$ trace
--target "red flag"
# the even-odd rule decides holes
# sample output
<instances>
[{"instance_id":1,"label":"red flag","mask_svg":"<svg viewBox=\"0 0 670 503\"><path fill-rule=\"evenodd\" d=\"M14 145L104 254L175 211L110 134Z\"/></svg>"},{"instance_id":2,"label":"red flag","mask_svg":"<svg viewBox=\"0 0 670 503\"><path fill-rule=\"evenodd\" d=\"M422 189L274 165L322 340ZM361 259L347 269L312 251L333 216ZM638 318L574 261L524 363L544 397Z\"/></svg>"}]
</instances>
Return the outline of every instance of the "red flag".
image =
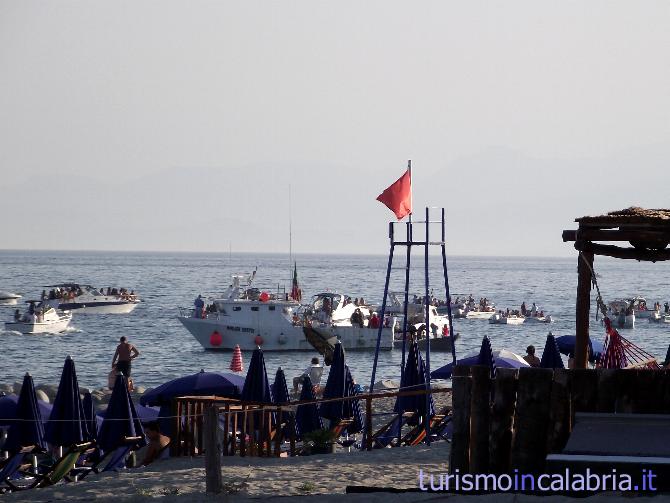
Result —
<instances>
[{"instance_id":1,"label":"red flag","mask_svg":"<svg viewBox=\"0 0 670 503\"><path fill-rule=\"evenodd\" d=\"M401 177L378 196L376 199L386 205L390 210L394 212L398 220L400 220L412 212L411 171L408 169Z\"/></svg>"}]
</instances>

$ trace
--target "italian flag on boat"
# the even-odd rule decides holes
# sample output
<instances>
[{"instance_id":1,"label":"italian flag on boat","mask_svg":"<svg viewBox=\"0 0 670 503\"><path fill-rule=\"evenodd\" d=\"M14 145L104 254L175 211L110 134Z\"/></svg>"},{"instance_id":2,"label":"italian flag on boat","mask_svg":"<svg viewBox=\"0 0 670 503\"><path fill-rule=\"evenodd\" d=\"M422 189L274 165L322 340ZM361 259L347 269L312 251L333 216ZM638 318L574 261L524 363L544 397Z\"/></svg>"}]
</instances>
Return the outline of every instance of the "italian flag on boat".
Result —
<instances>
[{"instance_id":1,"label":"italian flag on boat","mask_svg":"<svg viewBox=\"0 0 670 503\"><path fill-rule=\"evenodd\" d=\"M294 263L294 269L292 282L291 297L294 300L299 302L301 301L302 293L298 283L297 270L297 263Z\"/></svg>"}]
</instances>

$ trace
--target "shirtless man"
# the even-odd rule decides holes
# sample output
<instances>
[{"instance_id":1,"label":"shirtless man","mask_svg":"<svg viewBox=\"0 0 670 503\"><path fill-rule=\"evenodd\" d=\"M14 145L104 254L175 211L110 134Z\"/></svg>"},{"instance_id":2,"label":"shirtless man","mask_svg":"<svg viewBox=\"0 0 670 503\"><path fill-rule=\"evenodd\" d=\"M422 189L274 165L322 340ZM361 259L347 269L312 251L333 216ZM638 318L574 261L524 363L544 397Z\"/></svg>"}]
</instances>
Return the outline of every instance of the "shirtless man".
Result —
<instances>
[{"instance_id":1,"label":"shirtless man","mask_svg":"<svg viewBox=\"0 0 670 503\"><path fill-rule=\"evenodd\" d=\"M120 337L120 343L117 347L112 362L112 368L116 368L118 372L122 373L126 378L130 377L131 371L131 361L140 355L140 354L136 347L128 342L125 336Z\"/></svg>"},{"instance_id":2,"label":"shirtless man","mask_svg":"<svg viewBox=\"0 0 670 503\"><path fill-rule=\"evenodd\" d=\"M170 442L170 438L160 433L160 428L157 421L152 421L145 426L145 434L149 441L145 456L141 466L146 466L158 459L161 459L166 453L166 449Z\"/></svg>"}]
</instances>

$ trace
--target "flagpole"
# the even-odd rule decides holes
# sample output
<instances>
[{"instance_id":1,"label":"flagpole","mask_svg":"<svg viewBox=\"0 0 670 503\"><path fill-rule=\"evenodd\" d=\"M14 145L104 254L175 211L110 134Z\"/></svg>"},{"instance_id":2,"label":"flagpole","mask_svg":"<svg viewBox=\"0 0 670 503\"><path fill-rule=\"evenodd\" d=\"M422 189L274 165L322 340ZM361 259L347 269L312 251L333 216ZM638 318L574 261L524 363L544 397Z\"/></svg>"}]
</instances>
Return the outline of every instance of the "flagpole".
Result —
<instances>
[{"instance_id":1,"label":"flagpole","mask_svg":"<svg viewBox=\"0 0 670 503\"><path fill-rule=\"evenodd\" d=\"M410 196L412 200L412 207L413 205L412 182L412 175L411 160L408 160L408 170L410 181ZM412 219L412 213L410 210L409 217L409 222L411 225Z\"/></svg>"}]
</instances>

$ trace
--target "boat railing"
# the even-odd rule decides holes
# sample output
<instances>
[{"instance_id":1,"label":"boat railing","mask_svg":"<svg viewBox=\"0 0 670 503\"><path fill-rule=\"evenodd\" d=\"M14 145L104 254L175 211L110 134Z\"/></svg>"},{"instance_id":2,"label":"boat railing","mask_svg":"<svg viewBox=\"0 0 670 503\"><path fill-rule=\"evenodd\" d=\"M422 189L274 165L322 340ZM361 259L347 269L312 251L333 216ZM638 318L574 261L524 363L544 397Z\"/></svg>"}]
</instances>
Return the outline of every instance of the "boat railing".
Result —
<instances>
[{"instance_id":1,"label":"boat railing","mask_svg":"<svg viewBox=\"0 0 670 503\"><path fill-rule=\"evenodd\" d=\"M180 317L186 318L205 319L211 319L216 320L220 319L220 315L223 313L217 312L205 312L204 316L200 316L196 317L195 314L195 309L191 308L179 307Z\"/></svg>"}]
</instances>

